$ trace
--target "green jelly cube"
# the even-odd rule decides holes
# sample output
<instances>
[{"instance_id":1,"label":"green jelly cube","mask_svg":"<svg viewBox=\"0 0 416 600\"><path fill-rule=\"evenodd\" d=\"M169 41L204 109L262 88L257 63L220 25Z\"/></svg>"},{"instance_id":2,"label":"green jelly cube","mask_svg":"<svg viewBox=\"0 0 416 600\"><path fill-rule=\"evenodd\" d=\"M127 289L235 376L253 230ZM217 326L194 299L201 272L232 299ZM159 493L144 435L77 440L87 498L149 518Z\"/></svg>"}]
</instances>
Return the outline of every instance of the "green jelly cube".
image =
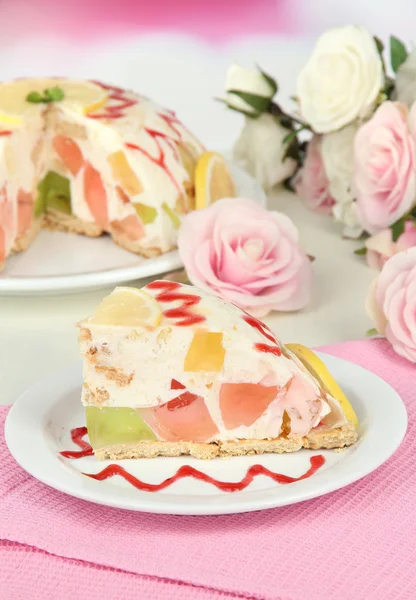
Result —
<instances>
[{"instance_id":1,"label":"green jelly cube","mask_svg":"<svg viewBox=\"0 0 416 600\"><path fill-rule=\"evenodd\" d=\"M38 194L35 203L35 215L39 216L49 207L69 215L72 214L71 205L71 200L70 183L69 179L53 171L49 171L43 179L38 183Z\"/></svg>"},{"instance_id":2,"label":"green jelly cube","mask_svg":"<svg viewBox=\"0 0 416 600\"><path fill-rule=\"evenodd\" d=\"M102 408L94 407L86 407L86 417L88 433L90 442L93 448L96 449L108 446L122 444L130 444L142 441L151 441L158 440L156 436L139 414L137 410L130 408L122 408L106 407Z\"/></svg>"},{"instance_id":3,"label":"green jelly cube","mask_svg":"<svg viewBox=\"0 0 416 600\"><path fill-rule=\"evenodd\" d=\"M167 203L162 203L162 208L168 216L172 223L174 228L177 229L180 227L181 221L177 214L169 207Z\"/></svg>"}]
</instances>

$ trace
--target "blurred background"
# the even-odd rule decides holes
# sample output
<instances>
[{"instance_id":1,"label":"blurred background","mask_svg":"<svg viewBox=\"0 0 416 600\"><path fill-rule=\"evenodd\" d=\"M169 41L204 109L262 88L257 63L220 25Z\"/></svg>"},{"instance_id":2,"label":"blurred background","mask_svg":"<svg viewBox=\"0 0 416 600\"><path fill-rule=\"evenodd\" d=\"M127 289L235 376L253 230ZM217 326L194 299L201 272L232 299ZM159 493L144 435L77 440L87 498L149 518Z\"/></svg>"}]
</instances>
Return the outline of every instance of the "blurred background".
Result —
<instances>
[{"instance_id":1,"label":"blurred background","mask_svg":"<svg viewBox=\"0 0 416 600\"><path fill-rule=\"evenodd\" d=\"M248 66L258 63L279 80L282 105L290 106L289 96L294 93L296 74L306 60L316 38L324 29L334 25L361 24L385 40L392 33L409 43L415 36L414 19L416 12L416 0L350 0L343 2L336 0L213 0L208 2L192 0L0 0L1 49L0 76L2 80L20 76L63 75L94 78L132 88L176 110L189 127L210 147L222 150L230 148L241 127L241 116L226 111L222 105L212 99L222 94L226 68L234 60Z\"/></svg>"}]
</instances>

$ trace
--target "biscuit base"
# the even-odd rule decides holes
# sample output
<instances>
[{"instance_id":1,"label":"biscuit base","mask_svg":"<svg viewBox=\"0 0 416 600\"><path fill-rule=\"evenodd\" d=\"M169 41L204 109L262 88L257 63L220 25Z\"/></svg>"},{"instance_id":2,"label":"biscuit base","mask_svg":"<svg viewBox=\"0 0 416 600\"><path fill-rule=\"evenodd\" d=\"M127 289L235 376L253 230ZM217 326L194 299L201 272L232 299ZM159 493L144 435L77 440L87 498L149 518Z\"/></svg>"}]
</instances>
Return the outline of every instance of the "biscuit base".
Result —
<instances>
[{"instance_id":1,"label":"biscuit base","mask_svg":"<svg viewBox=\"0 0 416 600\"><path fill-rule=\"evenodd\" d=\"M36 237L40 230L42 226L43 222L43 218L38 218L33 221L31 228L23 234L17 237L12 248L11 253L12 254L25 251L29 247Z\"/></svg>"},{"instance_id":2,"label":"biscuit base","mask_svg":"<svg viewBox=\"0 0 416 600\"><path fill-rule=\"evenodd\" d=\"M96 223L85 221L73 215L70 215L54 209L48 208L48 209L43 218L43 227L51 231L60 231L85 235L89 237L98 237L105 232Z\"/></svg>"},{"instance_id":3,"label":"biscuit base","mask_svg":"<svg viewBox=\"0 0 416 600\"><path fill-rule=\"evenodd\" d=\"M85 221L73 215L68 215L54 209L48 209L43 219L43 227L52 231L60 231L85 235L89 237L98 237L108 232L101 228L94 222ZM128 251L142 256L146 258L154 258L162 253L161 248L146 248L141 245L139 241L133 241L124 236L114 229L112 229L110 223L110 231L109 233L116 244ZM165 251L167 252L175 248L173 246Z\"/></svg>"},{"instance_id":4,"label":"biscuit base","mask_svg":"<svg viewBox=\"0 0 416 600\"><path fill-rule=\"evenodd\" d=\"M295 452L303 448L308 448L313 450L342 448L354 444L358 437L357 432L352 424L348 424L332 430L311 432L304 437L300 436L287 437L283 436L273 439L260 439L256 440L246 439L235 441L205 443L199 442L183 442L145 441L132 444L108 446L94 451L95 456L100 460L108 459L117 460L132 458L153 458L158 456L173 457L184 455L190 455L196 458L206 460L218 457L225 457L262 454L267 453L276 453Z\"/></svg>"}]
</instances>

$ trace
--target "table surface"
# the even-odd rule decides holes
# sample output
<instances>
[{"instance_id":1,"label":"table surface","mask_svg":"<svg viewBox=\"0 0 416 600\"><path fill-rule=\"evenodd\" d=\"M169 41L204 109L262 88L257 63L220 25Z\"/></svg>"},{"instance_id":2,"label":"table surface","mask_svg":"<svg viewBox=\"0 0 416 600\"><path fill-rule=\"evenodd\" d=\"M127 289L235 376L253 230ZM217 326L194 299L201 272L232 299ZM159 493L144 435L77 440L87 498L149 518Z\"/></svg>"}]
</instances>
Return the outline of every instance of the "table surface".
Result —
<instances>
[{"instance_id":1,"label":"table surface","mask_svg":"<svg viewBox=\"0 0 416 600\"><path fill-rule=\"evenodd\" d=\"M372 324L365 313L364 303L368 287L375 275L362 258L354 255L353 250L361 243L342 239L338 225L328 217L309 212L297 197L285 190L279 189L269 196L269 208L280 210L290 216L300 230L300 240L307 253L314 256L314 284L312 301L305 310L294 313L272 313L264 320L284 342L298 342L313 346L363 338ZM75 322L89 315L102 297L106 294L106 289L93 292L43 297L0 297L0 404L12 404L26 388L37 380L79 359ZM135 281L134 286L143 284Z\"/></svg>"}]
</instances>

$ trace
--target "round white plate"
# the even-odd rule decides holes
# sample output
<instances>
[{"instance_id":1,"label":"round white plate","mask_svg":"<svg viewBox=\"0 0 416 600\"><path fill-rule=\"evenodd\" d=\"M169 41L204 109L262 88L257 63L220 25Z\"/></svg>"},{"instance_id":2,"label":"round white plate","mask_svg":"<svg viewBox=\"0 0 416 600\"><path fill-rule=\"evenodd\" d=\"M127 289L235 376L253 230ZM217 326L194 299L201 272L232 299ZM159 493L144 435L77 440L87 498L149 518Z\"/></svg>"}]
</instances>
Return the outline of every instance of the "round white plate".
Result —
<instances>
[{"instance_id":1,"label":"round white plate","mask_svg":"<svg viewBox=\"0 0 416 600\"><path fill-rule=\"evenodd\" d=\"M0 295L36 295L72 293L106 287L137 279L147 278L179 268L182 264L179 254L176 250L155 258L145 259L127 251L114 244L110 237L91 238L60 232L53 232L44 230L37 237L31 246L25 252L16 254L8 259L5 268L0 275ZM265 206L267 201L264 191L250 176L235 164L230 164L231 170L236 181L239 195L252 198Z\"/></svg>"},{"instance_id":2,"label":"round white plate","mask_svg":"<svg viewBox=\"0 0 416 600\"><path fill-rule=\"evenodd\" d=\"M217 479L225 481L240 481L251 465L260 464L275 472L297 477L309 470L311 455L323 454L326 462L318 472L308 479L285 485L281 485L264 476L259 476L243 491L229 493L221 491L207 483L191 479L180 480L164 490L154 493L139 491L118 476L99 482L84 476L82 472L97 473L112 461L99 461L92 457L73 460L61 458L59 451L78 448L70 440L70 430L85 424L84 413L80 404L81 366L76 365L42 381L24 393L12 407L6 420L5 435L9 450L22 468L42 482L67 494L93 502L125 509L156 513L198 515L226 514L252 511L282 506L307 500L341 488L369 474L392 455L403 439L407 425L406 410L398 394L384 381L372 373L352 363L324 354L324 360L349 397L360 420L360 439L354 446L342 452L302 450L292 454L237 457L224 460L199 461L190 457L125 460L119 462L126 470L147 483L158 483L175 474L181 465L190 465Z\"/></svg>"}]
</instances>

